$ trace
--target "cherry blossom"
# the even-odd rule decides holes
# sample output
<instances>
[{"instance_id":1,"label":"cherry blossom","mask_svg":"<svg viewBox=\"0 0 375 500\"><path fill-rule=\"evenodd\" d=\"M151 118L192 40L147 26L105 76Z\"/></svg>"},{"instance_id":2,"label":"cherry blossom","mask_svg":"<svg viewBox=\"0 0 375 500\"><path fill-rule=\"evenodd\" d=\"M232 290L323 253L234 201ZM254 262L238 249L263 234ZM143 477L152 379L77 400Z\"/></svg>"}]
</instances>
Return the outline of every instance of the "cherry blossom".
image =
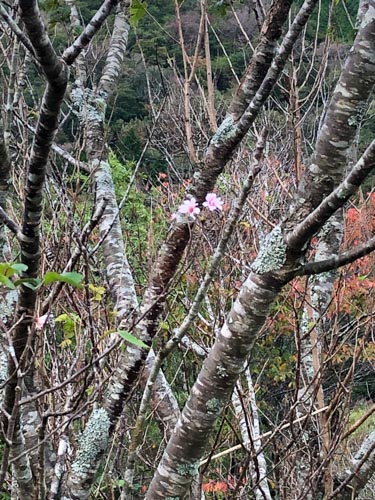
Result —
<instances>
[{"instance_id":1,"label":"cherry blossom","mask_svg":"<svg viewBox=\"0 0 375 500\"><path fill-rule=\"evenodd\" d=\"M47 313L35 319L35 328L38 330L42 330L46 323L50 315L51 314Z\"/></svg>"},{"instance_id":2,"label":"cherry blossom","mask_svg":"<svg viewBox=\"0 0 375 500\"><path fill-rule=\"evenodd\" d=\"M197 207L197 202L195 198L191 196L191 198L184 200L178 209L178 212L182 214L186 214L190 216L194 219L195 219L195 215L199 214L200 210L198 206Z\"/></svg>"},{"instance_id":3,"label":"cherry blossom","mask_svg":"<svg viewBox=\"0 0 375 500\"><path fill-rule=\"evenodd\" d=\"M203 204L203 206L207 207L210 211L214 211L215 209L222 210L224 201L218 196L214 193L208 193L206 196L206 200Z\"/></svg>"}]
</instances>

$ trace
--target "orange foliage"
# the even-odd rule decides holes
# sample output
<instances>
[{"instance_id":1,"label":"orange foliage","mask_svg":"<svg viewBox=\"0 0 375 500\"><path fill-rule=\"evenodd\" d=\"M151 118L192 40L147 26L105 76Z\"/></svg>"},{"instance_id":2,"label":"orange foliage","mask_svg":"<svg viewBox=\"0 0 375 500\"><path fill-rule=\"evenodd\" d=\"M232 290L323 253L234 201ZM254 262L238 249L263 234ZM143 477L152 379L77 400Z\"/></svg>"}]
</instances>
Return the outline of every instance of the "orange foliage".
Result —
<instances>
[{"instance_id":1,"label":"orange foliage","mask_svg":"<svg viewBox=\"0 0 375 500\"><path fill-rule=\"evenodd\" d=\"M206 483L204 483L202 487L204 492L219 492L224 493L228 492L229 488L227 483L220 481L216 481L210 480Z\"/></svg>"},{"instance_id":2,"label":"orange foliage","mask_svg":"<svg viewBox=\"0 0 375 500\"><path fill-rule=\"evenodd\" d=\"M367 302L375 300L372 292L375 287L374 265L375 263L373 254L369 254L343 269L344 281L340 284L339 282L342 303L341 307L341 311L351 314L359 313L366 307L371 305ZM357 207L351 207L346 211L345 228L344 249L351 249L369 239L375 233L375 193L371 193L363 203Z\"/></svg>"}]
</instances>

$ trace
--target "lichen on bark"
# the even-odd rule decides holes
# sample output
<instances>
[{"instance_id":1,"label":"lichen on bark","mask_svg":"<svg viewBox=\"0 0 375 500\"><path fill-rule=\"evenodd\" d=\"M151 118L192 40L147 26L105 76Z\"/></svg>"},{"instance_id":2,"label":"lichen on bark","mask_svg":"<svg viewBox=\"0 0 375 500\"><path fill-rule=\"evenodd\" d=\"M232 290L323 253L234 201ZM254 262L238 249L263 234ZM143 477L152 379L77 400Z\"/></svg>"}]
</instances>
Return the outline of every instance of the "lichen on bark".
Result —
<instances>
[{"instance_id":1,"label":"lichen on bark","mask_svg":"<svg viewBox=\"0 0 375 500\"><path fill-rule=\"evenodd\" d=\"M109 431L111 424L109 417L105 409L101 409L94 410L79 440L80 447L76 458L72 466L72 470L76 473L85 473L90 471L92 467L96 462L95 460L108 445Z\"/></svg>"},{"instance_id":2,"label":"lichen on bark","mask_svg":"<svg viewBox=\"0 0 375 500\"><path fill-rule=\"evenodd\" d=\"M265 242L258 255L251 267L252 271L258 274L274 271L281 269L286 262L287 248L283 238L283 234L281 226L276 226L266 238Z\"/></svg>"},{"instance_id":3,"label":"lichen on bark","mask_svg":"<svg viewBox=\"0 0 375 500\"><path fill-rule=\"evenodd\" d=\"M236 137L236 126L235 122L231 116L227 116L222 122L214 135L211 140L211 145L218 145L226 142L232 138Z\"/></svg>"}]
</instances>

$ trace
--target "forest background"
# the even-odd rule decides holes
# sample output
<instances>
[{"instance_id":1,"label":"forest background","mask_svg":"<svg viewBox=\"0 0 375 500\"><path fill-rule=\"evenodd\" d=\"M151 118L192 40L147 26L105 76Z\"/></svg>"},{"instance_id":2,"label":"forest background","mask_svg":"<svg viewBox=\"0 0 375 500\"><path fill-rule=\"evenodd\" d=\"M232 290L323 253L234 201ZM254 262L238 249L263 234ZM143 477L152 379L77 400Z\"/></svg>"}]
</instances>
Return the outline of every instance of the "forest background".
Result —
<instances>
[{"instance_id":1,"label":"forest background","mask_svg":"<svg viewBox=\"0 0 375 500\"><path fill-rule=\"evenodd\" d=\"M358 32L358 1L320 1L298 39L270 96L214 187L217 202L212 211L194 202L190 218L181 208L195 182L197 169L223 120L259 42L261 25L271 10L269 2L132 1L109 13L88 46L76 57L61 104L61 112L45 175L40 232L40 262L34 276L17 242L27 208L30 153L43 106L45 61L31 52L4 12L31 35L17 6L2 2L3 157L2 167L10 177L1 188L3 263L0 268L3 297L3 438L1 477L4 498L142 498L146 494L174 425L190 394L207 355L267 239L285 217L311 157L342 67ZM180 466L179 475L192 479L191 498L338 498L356 493L370 499L373 483L375 435L368 444L374 424L375 371L373 246L343 268L310 278L302 274L287 284L272 306L229 402L222 407L213 396L206 410L223 415L213 426L201 467ZM146 367L130 385L120 410L115 396L108 405L115 416L103 435L95 427L109 383L121 369L125 349L148 352L152 339L142 335L143 322L154 304L135 315L157 265L159 252L175 224L187 222L192 236L172 279L162 290L163 301ZM320 261L373 240L375 221L374 176L370 173L331 226L314 235L303 255L307 262ZM45 0L38 3L55 51L69 60L67 49L102 6L112 2ZM352 126L357 130L348 153L348 173L374 138L375 129L373 96L369 93ZM364 452L370 468L359 484L350 485L346 471L359 461ZM162 368L152 394L145 398L144 386L156 352ZM35 294L32 315L28 319L18 306L30 291ZM303 2L293 2L282 31L285 35ZM117 45L127 45L115 72L108 72ZM169 339L183 328L178 349L163 354ZM27 333L18 352L18 326L26 320ZM91 433L99 443L97 450L85 451ZM208 273L210 283L197 304L197 294ZM173 498L165 493L158 495L152 485L147 498ZM121 10L127 28L114 24ZM114 34L123 28L121 44ZM226 236L231 222L231 240Z\"/></svg>"}]
</instances>

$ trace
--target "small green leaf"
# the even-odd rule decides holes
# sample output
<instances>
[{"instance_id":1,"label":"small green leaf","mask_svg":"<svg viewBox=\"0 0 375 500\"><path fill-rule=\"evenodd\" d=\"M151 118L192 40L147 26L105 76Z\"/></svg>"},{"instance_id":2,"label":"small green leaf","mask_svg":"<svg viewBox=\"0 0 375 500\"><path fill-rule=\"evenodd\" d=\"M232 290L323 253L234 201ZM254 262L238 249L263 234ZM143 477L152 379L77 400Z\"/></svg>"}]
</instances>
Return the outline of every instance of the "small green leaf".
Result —
<instances>
[{"instance_id":1,"label":"small green leaf","mask_svg":"<svg viewBox=\"0 0 375 500\"><path fill-rule=\"evenodd\" d=\"M15 286L23 285L28 288L32 290L37 290L40 286L42 284L42 280L39 278L20 278L22 279L15 280L14 283Z\"/></svg>"},{"instance_id":2,"label":"small green leaf","mask_svg":"<svg viewBox=\"0 0 375 500\"><path fill-rule=\"evenodd\" d=\"M14 290L16 288L13 282L9 280L9 278L5 276L0 275L0 283L9 288Z\"/></svg>"},{"instance_id":3,"label":"small green leaf","mask_svg":"<svg viewBox=\"0 0 375 500\"><path fill-rule=\"evenodd\" d=\"M28 267L27 265L20 263L13 263L11 264L10 265L11 270L12 269L19 274L22 272L23 272L27 271Z\"/></svg>"},{"instance_id":4,"label":"small green leaf","mask_svg":"<svg viewBox=\"0 0 375 500\"><path fill-rule=\"evenodd\" d=\"M368 278L368 276L370 275L367 274L363 275L357 276L357 280L362 281L363 281Z\"/></svg>"},{"instance_id":5,"label":"small green leaf","mask_svg":"<svg viewBox=\"0 0 375 500\"><path fill-rule=\"evenodd\" d=\"M18 274L22 272L22 271L26 271L28 267L24 264L20 263L0 263L0 274L9 278L15 274Z\"/></svg>"},{"instance_id":6,"label":"small green leaf","mask_svg":"<svg viewBox=\"0 0 375 500\"><path fill-rule=\"evenodd\" d=\"M146 14L148 5L147 2L144 2L140 0L133 0L132 3L130 10L130 15L129 24L133 27L137 27L139 22L144 16Z\"/></svg>"},{"instance_id":7,"label":"small green leaf","mask_svg":"<svg viewBox=\"0 0 375 500\"><path fill-rule=\"evenodd\" d=\"M151 348L141 340L136 337L129 332L123 330L119 330L118 332L123 339L128 342L139 347L147 349Z\"/></svg>"},{"instance_id":8,"label":"small green leaf","mask_svg":"<svg viewBox=\"0 0 375 500\"><path fill-rule=\"evenodd\" d=\"M43 285L47 285L54 282L61 282L69 284L77 288L82 288L81 282L83 279L83 275L79 273L73 272L55 273L57 272L47 272L43 279Z\"/></svg>"}]
</instances>

